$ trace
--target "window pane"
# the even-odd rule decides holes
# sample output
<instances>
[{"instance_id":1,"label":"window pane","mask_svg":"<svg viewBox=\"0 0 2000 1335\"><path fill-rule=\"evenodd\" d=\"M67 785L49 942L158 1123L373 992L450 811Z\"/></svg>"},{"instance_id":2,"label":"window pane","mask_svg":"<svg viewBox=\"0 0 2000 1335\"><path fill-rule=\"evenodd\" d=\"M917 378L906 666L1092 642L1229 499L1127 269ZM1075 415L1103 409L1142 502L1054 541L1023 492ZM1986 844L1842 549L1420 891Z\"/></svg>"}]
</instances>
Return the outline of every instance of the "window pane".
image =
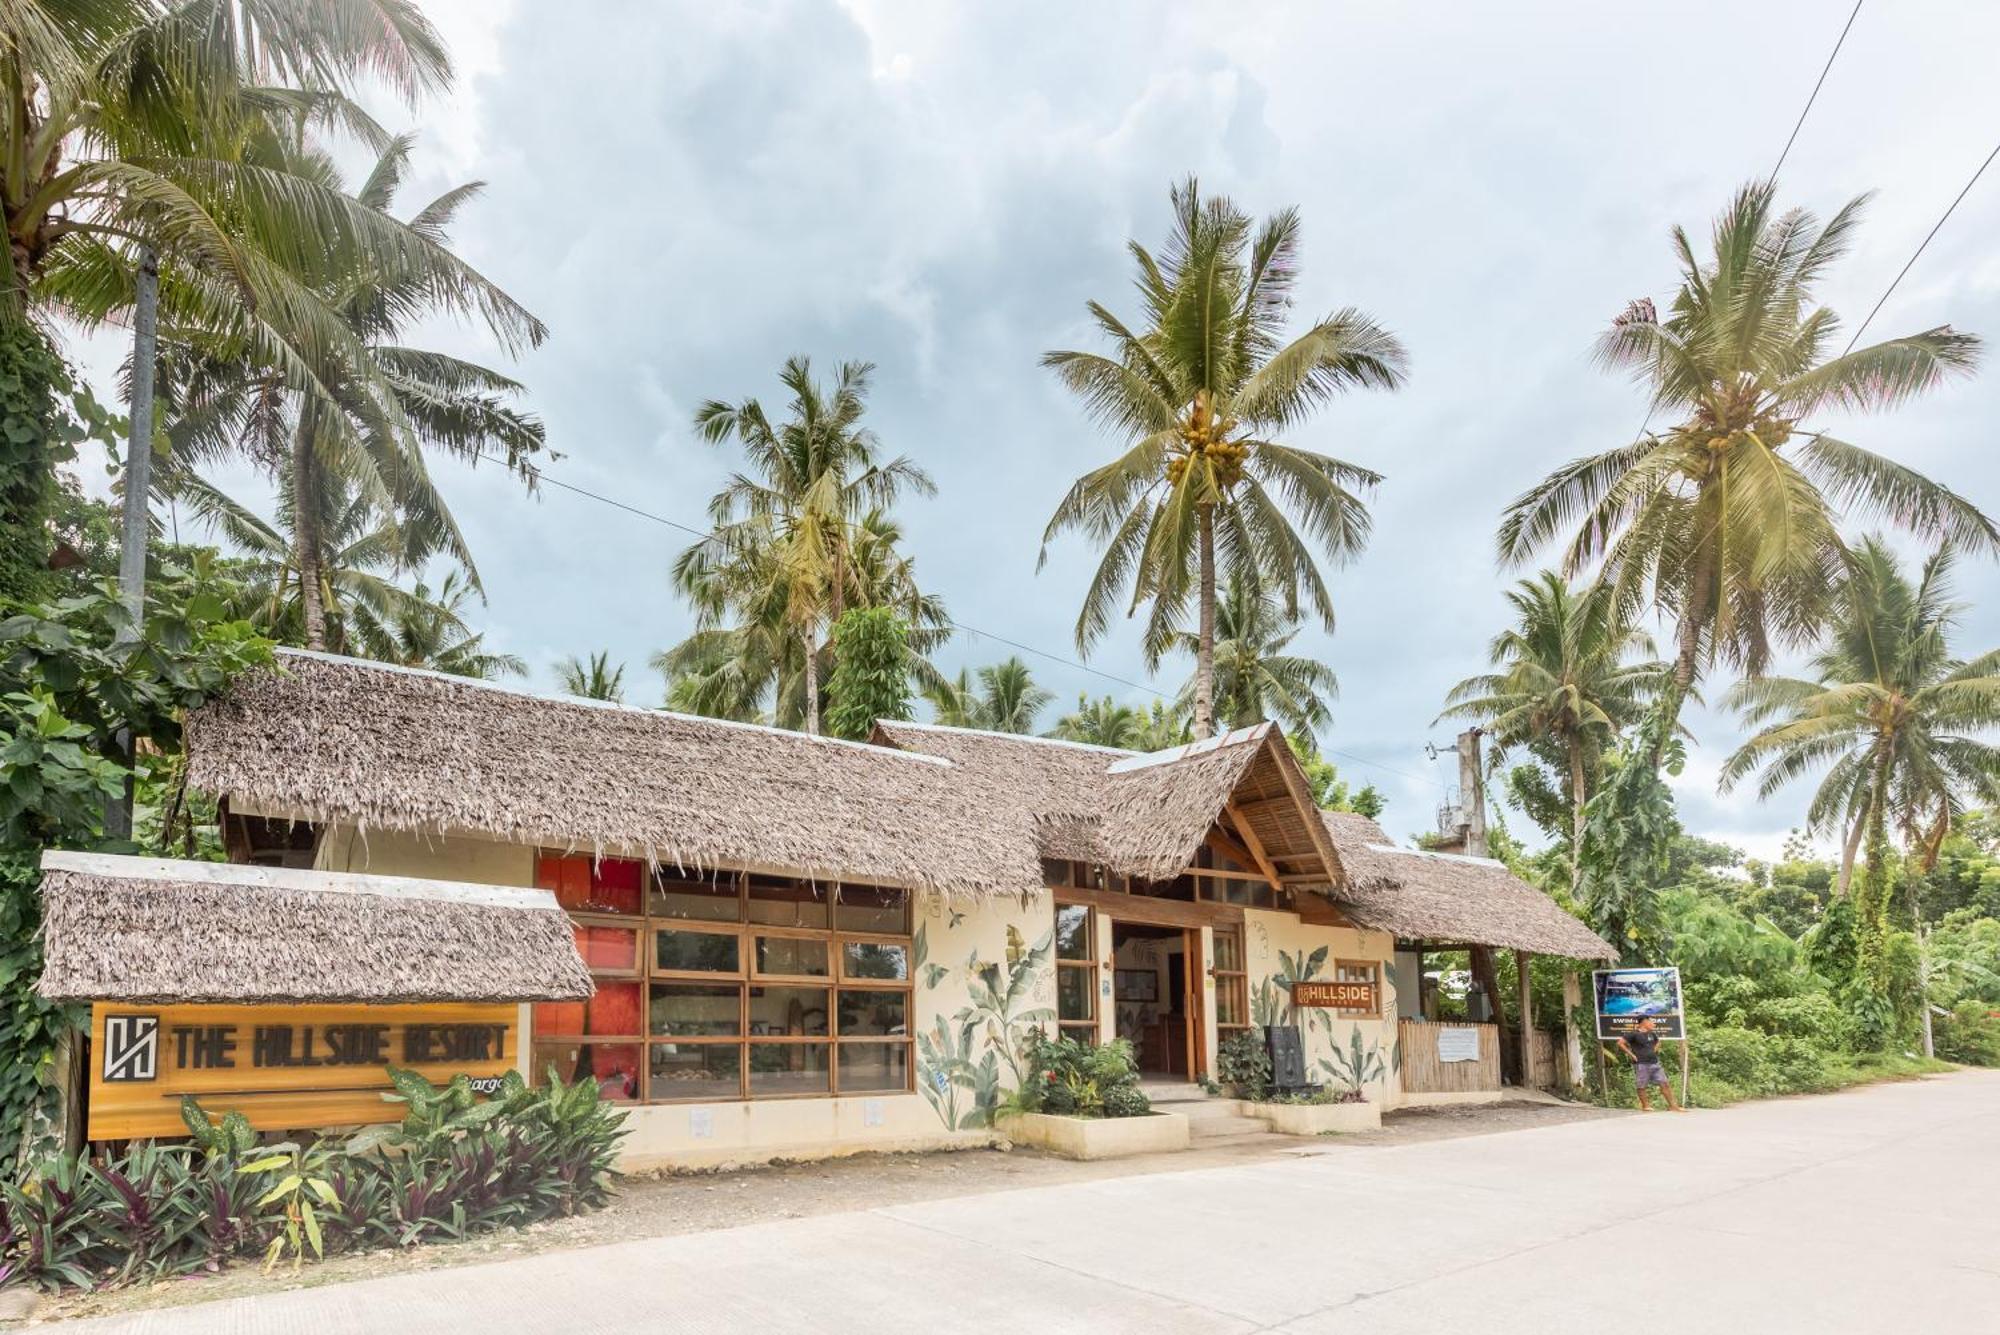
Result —
<instances>
[{"instance_id":1,"label":"window pane","mask_svg":"<svg viewBox=\"0 0 2000 1335\"><path fill-rule=\"evenodd\" d=\"M826 1093L830 1090L827 1044L754 1044L750 1044L750 1091L753 1096Z\"/></svg>"},{"instance_id":2,"label":"window pane","mask_svg":"<svg viewBox=\"0 0 2000 1335\"><path fill-rule=\"evenodd\" d=\"M636 1044L592 1044L536 1041L533 1045L533 1083L545 1084L551 1067L567 1084L594 1079L605 1097L618 1100L637 1099L640 1046Z\"/></svg>"},{"instance_id":3,"label":"window pane","mask_svg":"<svg viewBox=\"0 0 2000 1335\"><path fill-rule=\"evenodd\" d=\"M1068 887L1071 883L1071 872L1072 864L1067 861L1043 858L1041 862L1043 884L1048 887Z\"/></svg>"},{"instance_id":4,"label":"window pane","mask_svg":"<svg viewBox=\"0 0 2000 1335\"><path fill-rule=\"evenodd\" d=\"M1095 973L1093 969L1078 967L1059 967L1057 971L1058 1009L1060 1019L1066 1021L1088 1021L1094 1017Z\"/></svg>"},{"instance_id":5,"label":"window pane","mask_svg":"<svg viewBox=\"0 0 2000 1335\"><path fill-rule=\"evenodd\" d=\"M877 1091L901 1091L909 1088L909 1047L906 1043L843 1042L838 1047L839 1080L841 1093Z\"/></svg>"},{"instance_id":6,"label":"window pane","mask_svg":"<svg viewBox=\"0 0 2000 1335\"><path fill-rule=\"evenodd\" d=\"M656 969L667 970L735 973L740 970L739 955L739 939L734 935L664 929L656 932Z\"/></svg>"},{"instance_id":7,"label":"window pane","mask_svg":"<svg viewBox=\"0 0 2000 1335\"><path fill-rule=\"evenodd\" d=\"M687 880L662 876L656 883L649 900L649 912L656 917L712 921L737 921L739 914L738 891L734 879L729 877Z\"/></svg>"},{"instance_id":8,"label":"window pane","mask_svg":"<svg viewBox=\"0 0 2000 1335\"><path fill-rule=\"evenodd\" d=\"M751 987L749 1002L751 1035L825 1035L830 1032L828 1020L828 991L820 987Z\"/></svg>"},{"instance_id":9,"label":"window pane","mask_svg":"<svg viewBox=\"0 0 2000 1335\"><path fill-rule=\"evenodd\" d=\"M741 989L736 985L656 983L651 988L650 1013L650 1033L660 1036L729 1036L739 1034Z\"/></svg>"},{"instance_id":10,"label":"window pane","mask_svg":"<svg viewBox=\"0 0 2000 1335\"><path fill-rule=\"evenodd\" d=\"M826 940L760 936L756 939L755 968L758 973L792 976L824 977L830 973L829 949Z\"/></svg>"},{"instance_id":11,"label":"window pane","mask_svg":"<svg viewBox=\"0 0 2000 1335\"><path fill-rule=\"evenodd\" d=\"M741 1049L737 1044L697 1044L655 1043L651 1045L649 1094L654 1100L738 1097Z\"/></svg>"},{"instance_id":12,"label":"window pane","mask_svg":"<svg viewBox=\"0 0 2000 1335\"><path fill-rule=\"evenodd\" d=\"M887 991L843 989L839 994L838 1006L839 1034L843 1037L858 1035L901 1035L908 1033L907 1020L908 993L900 991Z\"/></svg>"},{"instance_id":13,"label":"window pane","mask_svg":"<svg viewBox=\"0 0 2000 1335\"><path fill-rule=\"evenodd\" d=\"M754 875L749 879L749 922L769 925L824 928L828 926L830 887L782 878Z\"/></svg>"},{"instance_id":14,"label":"window pane","mask_svg":"<svg viewBox=\"0 0 2000 1335\"><path fill-rule=\"evenodd\" d=\"M605 858L592 864L591 890L588 911L637 915L641 910L641 888L644 882L644 864L633 860Z\"/></svg>"},{"instance_id":15,"label":"window pane","mask_svg":"<svg viewBox=\"0 0 2000 1335\"><path fill-rule=\"evenodd\" d=\"M909 930L908 897L903 890L878 887L847 885L839 889L836 927L843 931L876 932L897 935L907 934Z\"/></svg>"},{"instance_id":16,"label":"window pane","mask_svg":"<svg viewBox=\"0 0 2000 1335\"><path fill-rule=\"evenodd\" d=\"M848 978L870 980L905 980L908 976L907 950L903 945L868 942L846 942L843 947L843 975Z\"/></svg>"},{"instance_id":17,"label":"window pane","mask_svg":"<svg viewBox=\"0 0 2000 1335\"><path fill-rule=\"evenodd\" d=\"M1243 995L1244 984L1242 979L1219 979L1217 989L1217 1021L1220 1026L1242 1026L1248 1022L1244 1014Z\"/></svg>"},{"instance_id":18,"label":"window pane","mask_svg":"<svg viewBox=\"0 0 2000 1335\"><path fill-rule=\"evenodd\" d=\"M1092 958L1090 946L1091 908L1085 905L1067 905L1056 908L1056 952L1059 959L1086 961Z\"/></svg>"},{"instance_id":19,"label":"window pane","mask_svg":"<svg viewBox=\"0 0 2000 1335\"><path fill-rule=\"evenodd\" d=\"M581 1033L593 1036L636 1037L643 1033L641 983L598 980L596 994L581 1004L584 1012Z\"/></svg>"},{"instance_id":20,"label":"window pane","mask_svg":"<svg viewBox=\"0 0 2000 1335\"><path fill-rule=\"evenodd\" d=\"M638 929L586 924L573 924L573 931L578 951L586 966L593 970L620 972L636 972L638 968Z\"/></svg>"}]
</instances>

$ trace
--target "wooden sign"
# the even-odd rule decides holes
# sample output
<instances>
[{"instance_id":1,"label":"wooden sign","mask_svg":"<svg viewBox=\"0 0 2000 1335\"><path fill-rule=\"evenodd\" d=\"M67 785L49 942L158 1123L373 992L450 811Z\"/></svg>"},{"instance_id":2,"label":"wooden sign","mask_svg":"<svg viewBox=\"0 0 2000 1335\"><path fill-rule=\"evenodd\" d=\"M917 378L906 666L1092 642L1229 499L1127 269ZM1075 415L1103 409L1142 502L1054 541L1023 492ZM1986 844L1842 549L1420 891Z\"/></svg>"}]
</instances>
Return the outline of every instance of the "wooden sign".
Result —
<instances>
[{"instance_id":1,"label":"wooden sign","mask_svg":"<svg viewBox=\"0 0 2000 1335\"><path fill-rule=\"evenodd\" d=\"M485 1086L517 1065L517 1008L510 1004L456 1004L313 1006L140 1005L102 1002L93 1005L87 1137L92 1140L184 1136L179 1100L192 1093L212 1115L240 1110L258 1130L290 1131L400 1120L399 1107L380 1097L392 1089L385 1067L408 1067L441 1084L462 1073Z\"/></svg>"},{"instance_id":2,"label":"wooden sign","mask_svg":"<svg viewBox=\"0 0 2000 1335\"><path fill-rule=\"evenodd\" d=\"M1316 981L1296 981L1291 984L1291 1000L1294 1007L1348 1009L1375 1012L1379 1011L1376 983L1365 981Z\"/></svg>"}]
</instances>

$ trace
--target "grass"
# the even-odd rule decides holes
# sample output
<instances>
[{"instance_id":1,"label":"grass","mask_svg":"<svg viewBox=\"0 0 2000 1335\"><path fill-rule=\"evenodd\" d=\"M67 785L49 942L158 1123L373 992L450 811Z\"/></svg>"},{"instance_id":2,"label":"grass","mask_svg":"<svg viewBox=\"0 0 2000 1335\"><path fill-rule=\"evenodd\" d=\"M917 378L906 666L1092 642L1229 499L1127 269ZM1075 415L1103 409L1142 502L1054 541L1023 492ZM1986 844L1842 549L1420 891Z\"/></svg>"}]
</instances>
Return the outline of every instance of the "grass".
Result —
<instances>
[{"instance_id":1,"label":"grass","mask_svg":"<svg viewBox=\"0 0 2000 1335\"><path fill-rule=\"evenodd\" d=\"M1690 1072L1687 1104L1694 1108L1715 1109L1755 1099L1830 1092L1882 1082L1914 1079L1961 1069L1950 1062L1901 1053L1868 1053L1864 1054L1826 1054L1822 1065L1814 1071L1790 1074L1780 1071L1778 1088L1746 1089L1701 1070L1698 1058ZM1612 1069L1609 1107L1638 1107L1629 1067ZM1678 1072L1670 1063L1668 1074L1678 1083Z\"/></svg>"}]
</instances>

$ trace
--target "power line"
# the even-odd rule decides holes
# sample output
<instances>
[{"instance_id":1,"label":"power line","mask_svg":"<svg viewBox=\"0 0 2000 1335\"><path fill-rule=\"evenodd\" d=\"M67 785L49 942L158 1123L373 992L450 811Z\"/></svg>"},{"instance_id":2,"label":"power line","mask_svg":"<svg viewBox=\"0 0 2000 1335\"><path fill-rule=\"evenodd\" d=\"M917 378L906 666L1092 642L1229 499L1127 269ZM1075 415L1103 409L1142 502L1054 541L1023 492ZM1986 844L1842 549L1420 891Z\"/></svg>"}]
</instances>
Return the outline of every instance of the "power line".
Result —
<instances>
[{"instance_id":1,"label":"power line","mask_svg":"<svg viewBox=\"0 0 2000 1335\"><path fill-rule=\"evenodd\" d=\"M504 467L519 466L537 483L544 483L690 535L698 539L707 539L712 534L668 517L551 476L544 470L532 464L516 465L475 450L472 454L478 459ZM947 620L954 630L987 638L1012 648L1151 695L1158 701L1166 699L1157 688L1030 645L954 619ZM1319 747L1322 752L1422 784L1436 781L1330 747Z\"/></svg>"},{"instance_id":2,"label":"power line","mask_svg":"<svg viewBox=\"0 0 2000 1335\"><path fill-rule=\"evenodd\" d=\"M1842 355L1852 351L1862 334L1932 241L1987 169L2000 154L2000 143L1997 143L1927 234L1863 321L1856 329Z\"/></svg>"},{"instance_id":3,"label":"power line","mask_svg":"<svg viewBox=\"0 0 2000 1335\"><path fill-rule=\"evenodd\" d=\"M1770 175L1774 182L1801 130L1862 6L1863 0L1857 0L1826 61Z\"/></svg>"}]
</instances>

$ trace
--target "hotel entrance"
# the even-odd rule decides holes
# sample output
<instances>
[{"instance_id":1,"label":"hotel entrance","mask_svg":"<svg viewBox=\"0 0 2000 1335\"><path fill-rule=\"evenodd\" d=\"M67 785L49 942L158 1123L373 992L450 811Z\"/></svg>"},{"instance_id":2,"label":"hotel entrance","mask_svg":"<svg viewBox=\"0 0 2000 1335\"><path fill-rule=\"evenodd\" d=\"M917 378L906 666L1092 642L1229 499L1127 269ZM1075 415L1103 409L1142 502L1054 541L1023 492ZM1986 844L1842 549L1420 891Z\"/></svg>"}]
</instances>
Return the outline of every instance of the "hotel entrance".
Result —
<instances>
[{"instance_id":1,"label":"hotel entrance","mask_svg":"<svg viewBox=\"0 0 2000 1335\"><path fill-rule=\"evenodd\" d=\"M1111 924L1112 1000L1115 1033L1132 1044L1140 1071L1150 1079L1188 1081L1208 1067L1202 1056L1201 931L1195 929L1113 920Z\"/></svg>"}]
</instances>

